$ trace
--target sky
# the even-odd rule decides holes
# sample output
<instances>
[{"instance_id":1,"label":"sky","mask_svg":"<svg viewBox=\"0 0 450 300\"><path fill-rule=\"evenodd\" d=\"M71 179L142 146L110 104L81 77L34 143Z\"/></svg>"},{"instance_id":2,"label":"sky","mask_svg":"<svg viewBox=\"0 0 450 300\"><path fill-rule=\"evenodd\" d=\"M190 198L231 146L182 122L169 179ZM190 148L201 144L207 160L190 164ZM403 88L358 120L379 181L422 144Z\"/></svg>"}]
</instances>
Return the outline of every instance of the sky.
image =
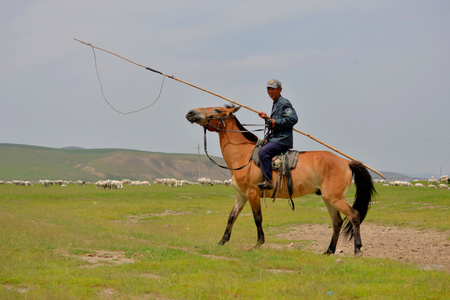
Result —
<instances>
[{"instance_id":1,"label":"sky","mask_svg":"<svg viewBox=\"0 0 450 300\"><path fill-rule=\"evenodd\" d=\"M115 53L137 63L206 89L259 111L270 113L272 102L266 92L266 82L273 78L279 79L283 86L282 95L291 101L300 119L295 128L312 136L379 171L397 172L409 175L427 173L450 174L450 2L446 0L386 0L370 1L344 0L268 1L264 0L236 1L152 1L83 0L71 1L47 0L40 1L2 0L0 4L0 34L2 42L0 49L0 142L59 148L73 146L91 149L102 148L118 148L171 153L197 153L199 145L203 154L203 128L187 121L184 116L191 108L221 106L229 102L101 51L95 50L97 68L105 97L116 110L127 112L138 110L155 102L152 106L137 113L121 114L112 109L103 98L97 76L93 49L75 40L80 40ZM305 136L294 132L294 148L298 150L330 150ZM242 108L236 114L241 123L264 124L253 111ZM217 133L208 133L208 154L221 156Z\"/></svg>"}]
</instances>

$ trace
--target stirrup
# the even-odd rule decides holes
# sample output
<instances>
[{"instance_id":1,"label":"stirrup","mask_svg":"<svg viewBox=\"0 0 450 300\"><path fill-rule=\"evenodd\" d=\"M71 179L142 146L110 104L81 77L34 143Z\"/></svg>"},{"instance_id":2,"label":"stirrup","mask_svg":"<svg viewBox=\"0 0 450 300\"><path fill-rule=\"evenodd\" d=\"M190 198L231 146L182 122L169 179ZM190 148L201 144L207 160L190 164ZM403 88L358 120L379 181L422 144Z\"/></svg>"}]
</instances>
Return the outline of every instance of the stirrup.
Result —
<instances>
[{"instance_id":1,"label":"stirrup","mask_svg":"<svg viewBox=\"0 0 450 300\"><path fill-rule=\"evenodd\" d=\"M258 186L261 190L272 190L273 188L273 187L270 182L269 182L266 180L262 181L264 182L258 183L257 187Z\"/></svg>"}]
</instances>

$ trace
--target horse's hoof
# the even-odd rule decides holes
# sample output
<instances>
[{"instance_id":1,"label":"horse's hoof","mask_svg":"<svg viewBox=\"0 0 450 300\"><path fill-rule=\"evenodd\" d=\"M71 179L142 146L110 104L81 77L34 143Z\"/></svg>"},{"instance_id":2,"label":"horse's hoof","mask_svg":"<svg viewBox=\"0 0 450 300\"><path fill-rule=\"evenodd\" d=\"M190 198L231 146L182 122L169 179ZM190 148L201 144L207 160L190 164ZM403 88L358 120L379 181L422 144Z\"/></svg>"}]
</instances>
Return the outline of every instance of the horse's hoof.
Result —
<instances>
[{"instance_id":1,"label":"horse's hoof","mask_svg":"<svg viewBox=\"0 0 450 300\"><path fill-rule=\"evenodd\" d=\"M333 251L329 249L328 249L322 254L325 255L330 255L334 254L334 251Z\"/></svg>"},{"instance_id":2,"label":"horse's hoof","mask_svg":"<svg viewBox=\"0 0 450 300\"><path fill-rule=\"evenodd\" d=\"M359 250L360 251L355 251L354 256L357 257L362 257L363 256L363 252Z\"/></svg>"},{"instance_id":3,"label":"horse's hoof","mask_svg":"<svg viewBox=\"0 0 450 300\"><path fill-rule=\"evenodd\" d=\"M264 241L260 242L262 241L258 241L254 246L249 248L248 250L257 249L259 249L260 248L263 243L264 245Z\"/></svg>"},{"instance_id":4,"label":"horse's hoof","mask_svg":"<svg viewBox=\"0 0 450 300\"><path fill-rule=\"evenodd\" d=\"M223 246L226 242L227 241L221 240L218 244L219 246Z\"/></svg>"}]
</instances>

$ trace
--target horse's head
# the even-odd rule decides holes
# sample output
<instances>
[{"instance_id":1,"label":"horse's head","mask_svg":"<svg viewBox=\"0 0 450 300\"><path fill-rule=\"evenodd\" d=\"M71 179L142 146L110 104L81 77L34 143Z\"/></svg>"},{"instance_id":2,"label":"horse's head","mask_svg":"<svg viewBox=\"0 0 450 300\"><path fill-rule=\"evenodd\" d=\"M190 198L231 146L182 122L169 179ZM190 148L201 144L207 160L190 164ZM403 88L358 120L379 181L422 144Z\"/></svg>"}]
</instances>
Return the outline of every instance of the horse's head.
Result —
<instances>
[{"instance_id":1,"label":"horse's head","mask_svg":"<svg viewBox=\"0 0 450 300\"><path fill-rule=\"evenodd\" d=\"M196 123L204 127L207 126L207 129L211 131L216 131L222 127L224 120L230 117L233 113L237 112L240 108L240 106L236 107L232 106L233 107L217 107L199 108L191 109L185 116L188 121L192 123Z\"/></svg>"}]
</instances>

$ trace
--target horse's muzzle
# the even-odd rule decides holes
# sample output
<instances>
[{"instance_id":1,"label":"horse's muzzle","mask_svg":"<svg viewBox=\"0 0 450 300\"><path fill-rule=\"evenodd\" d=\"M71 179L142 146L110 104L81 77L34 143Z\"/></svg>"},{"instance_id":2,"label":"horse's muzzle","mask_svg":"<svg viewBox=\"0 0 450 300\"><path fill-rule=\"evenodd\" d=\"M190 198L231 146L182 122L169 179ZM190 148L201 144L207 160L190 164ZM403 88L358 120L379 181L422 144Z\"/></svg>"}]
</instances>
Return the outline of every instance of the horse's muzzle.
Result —
<instances>
[{"instance_id":1,"label":"horse's muzzle","mask_svg":"<svg viewBox=\"0 0 450 300\"><path fill-rule=\"evenodd\" d=\"M204 117L202 113L197 109L191 109L185 116L188 121L192 123L196 123L200 122L204 120Z\"/></svg>"}]
</instances>

